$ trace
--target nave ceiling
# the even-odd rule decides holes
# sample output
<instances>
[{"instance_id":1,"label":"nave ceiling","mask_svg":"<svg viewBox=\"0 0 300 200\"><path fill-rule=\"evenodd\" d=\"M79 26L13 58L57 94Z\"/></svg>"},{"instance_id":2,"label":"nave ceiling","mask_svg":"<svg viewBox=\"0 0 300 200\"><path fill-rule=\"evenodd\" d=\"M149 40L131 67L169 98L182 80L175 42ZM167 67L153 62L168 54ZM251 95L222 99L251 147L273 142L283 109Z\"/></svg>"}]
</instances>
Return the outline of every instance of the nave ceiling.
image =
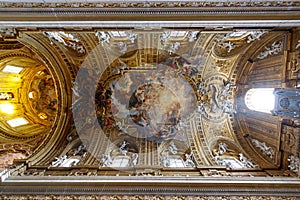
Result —
<instances>
[{"instance_id":1,"label":"nave ceiling","mask_svg":"<svg viewBox=\"0 0 300 200\"><path fill-rule=\"evenodd\" d=\"M34 27L34 22L27 28L11 20L10 24L18 25L0 28L0 163L5 181L41 180L48 182L55 181L55 177L64 177L69 181L93 177L105 180L109 177L133 180L135 188L140 177L147 177L155 182L155 177L162 181L164 177L187 178L209 177L227 180L234 178L255 178L270 177L284 181L287 177L291 178L291 192L299 186L294 182L299 176L300 120L299 73L300 31L299 27L287 25L276 28L264 24L258 27L246 25L226 28L211 26L204 28L196 25L184 26L174 22L173 26L148 24L122 25L118 20L116 28L104 23L103 27L96 26L72 27L69 22L64 28L59 25L55 27L44 22L39 26ZM21 9L36 8L44 2L27 4ZM18 7L11 2L2 5L2 9L12 4L8 14ZM201 182L192 187L205 187ZM271 16L273 23L278 19ZM77 183L71 183L79 190ZM14 190L7 188L8 194ZM32 13L25 18L32 18ZM224 187L231 187L224 183Z\"/></svg>"},{"instance_id":2,"label":"nave ceiling","mask_svg":"<svg viewBox=\"0 0 300 200\"><path fill-rule=\"evenodd\" d=\"M20 48L12 50L2 50L3 68L8 65L21 66L24 70L16 74L1 71L3 77L15 76L22 80L8 82L3 92L11 92L15 96L11 99L1 101L11 103L16 106L15 112L2 117L2 137L3 159L15 151L22 154L23 158L33 152L44 151L40 144L53 146L54 150L48 159L32 160L35 164L50 165L52 159L61 157L64 150L57 144L69 147L76 140L80 140L93 160L88 163L100 165L106 155L122 153L119 148L124 143L129 154L134 155L142 150L145 155L156 153L158 157L163 157L163 148L167 148L175 144L173 148L181 148L181 156L184 161L186 155L193 155L192 166L211 166L220 164L229 167L230 163L222 162L222 158L238 160L235 164L237 168L267 167L275 168L282 167L282 156L279 148L280 134L280 117L251 110L245 104L245 93L252 88L281 88L286 77L282 77L285 52L291 36L289 32L257 29L228 31L203 31L195 29L187 29L181 30L169 29L135 30L137 29L111 30L70 32L48 30L33 32L21 32L18 40ZM29 123L12 128L7 124L9 120L22 115ZM169 166L156 158L156 160L145 160L141 165ZM264 152L258 145L264 142L269 152ZM249 160L248 166L240 161L243 156ZM276 68L259 69L266 65L276 65ZM104 142L108 147L100 149L98 142ZM259 120L264 120L258 125L252 124ZM264 138L264 134L269 134L270 138ZM222 155L221 151L225 151L229 155ZM56 142L50 142L55 136Z\"/></svg>"}]
</instances>

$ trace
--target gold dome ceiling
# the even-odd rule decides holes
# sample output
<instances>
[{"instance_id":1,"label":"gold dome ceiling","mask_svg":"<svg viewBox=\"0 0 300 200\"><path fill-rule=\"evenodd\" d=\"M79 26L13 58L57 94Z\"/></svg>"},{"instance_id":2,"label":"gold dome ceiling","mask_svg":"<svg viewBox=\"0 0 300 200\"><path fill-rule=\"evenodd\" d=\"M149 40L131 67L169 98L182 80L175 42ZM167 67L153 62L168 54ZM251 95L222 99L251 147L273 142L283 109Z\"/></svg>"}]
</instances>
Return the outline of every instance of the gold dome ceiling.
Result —
<instances>
[{"instance_id":1,"label":"gold dome ceiling","mask_svg":"<svg viewBox=\"0 0 300 200\"><path fill-rule=\"evenodd\" d=\"M36 148L49 132L51 126L55 120L57 113L58 100L53 78L46 67L38 59L34 59L30 54L34 54L25 47L18 45L21 47L15 51L8 51L9 53L2 51L1 56L1 62L0 66L1 70L1 98L0 102L1 110L1 151L1 165L5 166L12 163L14 158L25 158L32 154Z\"/></svg>"}]
</instances>

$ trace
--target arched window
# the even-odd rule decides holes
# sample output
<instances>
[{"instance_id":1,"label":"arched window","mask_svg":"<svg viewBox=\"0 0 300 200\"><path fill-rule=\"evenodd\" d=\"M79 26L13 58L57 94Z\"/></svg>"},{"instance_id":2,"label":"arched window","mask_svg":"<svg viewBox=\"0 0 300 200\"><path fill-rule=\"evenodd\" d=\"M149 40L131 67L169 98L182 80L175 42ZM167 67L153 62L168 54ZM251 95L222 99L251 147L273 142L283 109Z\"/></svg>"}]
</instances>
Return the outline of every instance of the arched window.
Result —
<instances>
[{"instance_id":1,"label":"arched window","mask_svg":"<svg viewBox=\"0 0 300 200\"><path fill-rule=\"evenodd\" d=\"M167 167L180 167L184 168L182 167L187 167L185 163L181 157L169 157L169 166Z\"/></svg>"},{"instance_id":2,"label":"arched window","mask_svg":"<svg viewBox=\"0 0 300 200\"><path fill-rule=\"evenodd\" d=\"M108 166L113 167L129 167L130 165L130 157L128 156L116 156L113 160L111 164Z\"/></svg>"},{"instance_id":3,"label":"arched window","mask_svg":"<svg viewBox=\"0 0 300 200\"><path fill-rule=\"evenodd\" d=\"M239 161L235 158L231 157L226 157L228 158L224 158L223 157L222 162L218 163L218 164L223 166L227 166L233 169L245 168L245 166Z\"/></svg>"},{"instance_id":4,"label":"arched window","mask_svg":"<svg viewBox=\"0 0 300 200\"><path fill-rule=\"evenodd\" d=\"M29 123L25 118L21 117L20 117L18 118L17 118L6 121L11 127L16 127L28 124Z\"/></svg>"},{"instance_id":5,"label":"arched window","mask_svg":"<svg viewBox=\"0 0 300 200\"><path fill-rule=\"evenodd\" d=\"M190 149L188 149L184 143L180 141L174 141L176 140L169 142L165 142L161 145L160 154L160 163L165 167L179 168L190 167L195 167L195 164L193 160L193 154Z\"/></svg>"},{"instance_id":6,"label":"arched window","mask_svg":"<svg viewBox=\"0 0 300 200\"><path fill-rule=\"evenodd\" d=\"M123 138L116 140L115 142L111 144L106 154L103 154L101 159L103 168L104 167L116 167L120 168L125 167L133 167L137 165L138 163L139 155L138 151L138 147L135 142L136 141L130 141L127 139L121 139Z\"/></svg>"},{"instance_id":7,"label":"arched window","mask_svg":"<svg viewBox=\"0 0 300 200\"><path fill-rule=\"evenodd\" d=\"M271 115L271 110L275 109L274 108L275 102L275 97L273 93L274 92L274 88L255 88L248 90L245 96L245 103L247 107L251 110L260 111L258 112L270 113Z\"/></svg>"}]
</instances>

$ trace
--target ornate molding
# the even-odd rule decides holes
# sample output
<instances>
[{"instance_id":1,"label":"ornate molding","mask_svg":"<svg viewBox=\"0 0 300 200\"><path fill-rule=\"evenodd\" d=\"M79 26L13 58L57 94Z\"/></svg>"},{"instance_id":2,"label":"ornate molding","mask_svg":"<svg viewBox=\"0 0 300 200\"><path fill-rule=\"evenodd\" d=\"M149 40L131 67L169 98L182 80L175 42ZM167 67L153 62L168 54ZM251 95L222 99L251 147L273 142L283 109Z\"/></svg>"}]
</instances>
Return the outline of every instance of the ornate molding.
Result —
<instances>
[{"instance_id":1,"label":"ornate molding","mask_svg":"<svg viewBox=\"0 0 300 200\"><path fill-rule=\"evenodd\" d=\"M166 2L162 1L160 2L154 1L140 2L136 1L126 2L112 2L108 1L104 2L74 2L70 3L62 2L17 2L0 2L0 8L115 8L113 9L122 8L173 8L171 9L178 8L200 8L223 7L235 7L239 8L252 7L281 7L283 8L288 6L291 7L296 7L300 6L300 1L259 1L235 2L205 1L192 1L188 2L172 1Z\"/></svg>"},{"instance_id":2,"label":"ornate molding","mask_svg":"<svg viewBox=\"0 0 300 200\"><path fill-rule=\"evenodd\" d=\"M2 41L0 44L0 50L11 50L22 49L20 48L24 47L24 45L16 41Z\"/></svg>"},{"instance_id":3,"label":"ornate molding","mask_svg":"<svg viewBox=\"0 0 300 200\"><path fill-rule=\"evenodd\" d=\"M118 20L127 21L132 19L137 20L137 16L139 21L143 19L148 21L152 19L159 20L199 20L200 16L201 21L206 19L213 20L231 20L235 21L244 19L245 20L258 19L289 21L295 19L299 20L299 16L300 2L296 1L254 1L240 2L198 1L195 2L191 1L179 2L181 1L159 2L155 1L145 2L139 2L135 1L129 2L103 2L75 2L71 3L61 2L52 3L48 2L4 2L0 3L0 20L5 21L10 21L14 20L23 21L30 21L45 20L60 21L64 20L69 21L85 21L89 20L93 21L101 18L101 21L114 20Z\"/></svg>"},{"instance_id":4,"label":"ornate molding","mask_svg":"<svg viewBox=\"0 0 300 200\"><path fill-rule=\"evenodd\" d=\"M270 196L258 195L254 195L250 197L249 196L237 195L232 196L216 195L207 195L199 197L197 196L172 195L140 195L142 194L136 195L62 195L54 195L50 194L52 195L0 195L0 198L4 200L8 200L17 199L21 200L30 199L39 199L52 200L61 199L88 200L101 199L116 200L114 199L123 200L137 200L141 199L162 200L178 200L182 199L199 200L203 200L220 199L224 200L239 199L263 199L282 200L286 199L286 196ZM296 197L292 197L288 199L294 200L295 199L296 200Z\"/></svg>"},{"instance_id":5,"label":"ornate molding","mask_svg":"<svg viewBox=\"0 0 300 200\"><path fill-rule=\"evenodd\" d=\"M160 16L160 20L166 20L164 21L160 21L139 17L139 21L136 20L136 18L129 21L123 21L120 19L115 19L112 15L110 19L106 21L104 17L103 20L95 20L79 17L87 20L83 21L80 21L73 18L69 20L65 19L58 20L50 17L44 21L34 21L32 17L26 20L25 18L14 18L15 21L4 21L8 18L2 19L0 14L0 26L7 27L13 27L22 29L22 31L30 31L38 29L45 31L50 29L74 31L74 27L80 27L80 29L85 29L93 32L94 29L113 28L127 29L129 27L133 27L142 29L149 28L168 28L183 27L198 28L215 31L216 30L231 30L234 28L244 27L253 28L257 28L257 26L267 28L271 28L278 27L287 28L300 26L300 20L284 20L280 19L272 20L266 20L243 19L239 19L238 21L234 18L228 19L225 21L214 19L213 21L208 19L205 20L198 17L196 19L188 18L188 17L180 19L177 18L173 21L169 21Z\"/></svg>"},{"instance_id":6,"label":"ornate molding","mask_svg":"<svg viewBox=\"0 0 300 200\"><path fill-rule=\"evenodd\" d=\"M163 194L164 196L175 195L189 196L208 195L220 195L229 196L233 195L252 196L272 196L277 197L286 196L300 197L299 188L300 183L298 178L278 178L274 177L270 178L256 177L258 178L248 177L206 177L202 178L196 177L187 177L149 176L122 176L112 177L82 176L57 176L53 177L49 176L41 178L35 176L19 177L10 177L2 182L0 187L1 195L42 195L46 194L57 195L69 195L73 194L88 195L133 195L152 195Z\"/></svg>"}]
</instances>

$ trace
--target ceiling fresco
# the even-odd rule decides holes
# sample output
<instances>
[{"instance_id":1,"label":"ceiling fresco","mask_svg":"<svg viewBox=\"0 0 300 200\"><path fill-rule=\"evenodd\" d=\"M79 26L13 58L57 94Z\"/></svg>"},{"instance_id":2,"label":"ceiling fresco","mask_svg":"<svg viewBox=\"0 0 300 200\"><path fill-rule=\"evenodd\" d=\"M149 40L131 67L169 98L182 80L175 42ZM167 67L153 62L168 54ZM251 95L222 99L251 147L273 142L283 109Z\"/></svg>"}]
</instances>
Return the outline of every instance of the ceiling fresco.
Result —
<instances>
[{"instance_id":1,"label":"ceiling fresco","mask_svg":"<svg viewBox=\"0 0 300 200\"><path fill-rule=\"evenodd\" d=\"M244 100L247 92L252 87L256 88L260 82L247 85L248 77L244 78L245 74L250 73L254 80L264 80L259 70L268 71L272 85L267 87L280 87L281 80L274 79L280 69L286 36L286 32L274 32L258 29L254 30L216 31L200 31L196 29L155 29L145 30L141 29L103 30L99 31L75 32L51 31L24 34L24 38L41 41L51 51L61 53L66 66L59 64L56 58L44 52L50 58L50 62L46 59L28 75L21 92L20 99L32 113L28 123L19 127L29 131L33 121L45 129L32 131L32 135L44 136L45 141L51 138L51 134L47 134L48 129L55 132L53 136L63 147L53 151L48 158L37 161L37 165L64 168L83 165L100 166L101 170L112 168L123 169L149 167L157 169L162 168L191 168L215 166L231 169L260 169L264 167L275 167L280 161L280 153L276 152L278 133L278 117L254 111L248 108ZM10 93L2 93L3 102ZM263 66L276 67L274 72ZM281 91L284 96L289 95L287 91ZM252 71L254 64L259 67ZM50 147L56 143L49 143ZM263 139L269 137L270 141ZM62 133L57 133L64 128ZM285 110L279 114L285 114Z\"/></svg>"},{"instance_id":2,"label":"ceiling fresco","mask_svg":"<svg viewBox=\"0 0 300 200\"><path fill-rule=\"evenodd\" d=\"M182 138L185 124L184 121L188 119L196 109L197 97L192 87L185 78L189 78L195 75L198 69L187 64L187 61L180 57L171 57L166 61L160 61L156 64L148 64L145 66L137 67L129 69L125 66L120 70L119 74L113 75L119 77L109 83L109 89L104 92L101 87L100 94L96 93L96 99L98 118L99 123L101 123L101 127L124 123L130 135L155 140L163 140L173 138ZM111 113L114 119L115 123L110 124L107 116L102 116L103 110L107 113ZM106 107L102 106L111 103Z\"/></svg>"},{"instance_id":3,"label":"ceiling fresco","mask_svg":"<svg viewBox=\"0 0 300 200\"><path fill-rule=\"evenodd\" d=\"M31 101L32 108L41 119L49 121L49 122L54 121L55 117L57 113L57 106L58 100L53 78L46 69L41 70L37 72L37 73L33 78L30 89L29 94L30 92L29 101L30 103Z\"/></svg>"},{"instance_id":4,"label":"ceiling fresco","mask_svg":"<svg viewBox=\"0 0 300 200\"><path fill-rule=\"evenodd\" d=\"M82 141L92 141L103 134L117 149L122 147L122 140L130 146L129 140L145 140L160 146L177 140L179 145L184 145L186 153L191 152L191 148L196 149L193 153L197 165L210 165L216 162L213 151L217 137L224 138L234 144L235 139L231 120L236 112L233 97L235 89L235 61L238 57L237 52L243 51L239 48L234 54L236 38L243 40L255 32L229 33L222 34L210 33L200 33L196 31L158 31L150 32L128 31L96 32L99 43L87 57L81 66L76 78L73 82L73 101L72 108L76 129ZM109 61L106 65L93 64L96 57ZM195 145L194 136L201 134L204 140L200 141L201 145ZM84 142L90 152L94 152L94 146L89 142ZM111 153L99 152L96 157L108 157ZM108 54L99 55L103 48ZM203 151L202 155L197 155L196 151ZM245 153L240 150L235 155L238 160L238 153ZM227 52L220 53L223 47ZM241 147L231 147L237 150ZM117 138L120 142L114 143ZM263 34L258 30L260 34L257 38ZM226 41L230 48L225 45ZM120 48L120 43L124 44Z\"/></svg>"}]
</instances>

